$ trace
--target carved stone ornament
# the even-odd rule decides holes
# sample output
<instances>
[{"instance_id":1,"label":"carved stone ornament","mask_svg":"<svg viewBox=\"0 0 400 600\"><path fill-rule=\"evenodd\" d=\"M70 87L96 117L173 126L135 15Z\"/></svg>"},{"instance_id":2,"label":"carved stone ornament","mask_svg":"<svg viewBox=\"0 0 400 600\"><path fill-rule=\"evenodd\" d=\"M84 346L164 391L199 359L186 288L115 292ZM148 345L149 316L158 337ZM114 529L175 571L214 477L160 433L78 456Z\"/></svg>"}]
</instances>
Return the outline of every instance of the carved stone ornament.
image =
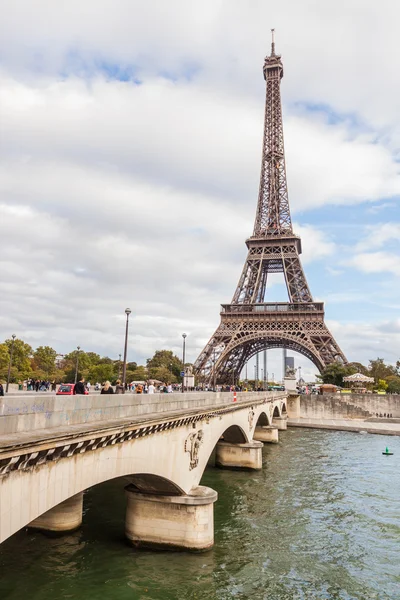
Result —
<instances>
[{"instance_id":1,"label":"carved stone ornament","mask_svg":"<svg viewBox=\"0 0 400 600\"><path fill-rule=\"evenodd\" d=\"M295 379L296 377L296 368L293 368L287 365L285 375L286 378L290 378Z\"/></svg>"},{"instance_id":2,"label":"carved stone ornament","mask_svg":"<svg viewBox=\"0 0 400 600\"><path fill-rule=\"evenodd\" d=\"M248 420L250 429L252 429L253 425L254 418L255 414L252 408L251 408L248 415Z\"/></svg>"},{"instance_id":3,"label":"carved stone ornament","mask_svg":"<svg viewBox=\"0 0 400 600\"><path fill-rule=\"evenodd\" d=\"M198 431L190 434L185 441L185 452L190 453L190 460L189 471L197 467L199 461L198 456L199 451L200 447L203 442L203 437L204 435L202 430Z\"/></svg>"}]
</instances>

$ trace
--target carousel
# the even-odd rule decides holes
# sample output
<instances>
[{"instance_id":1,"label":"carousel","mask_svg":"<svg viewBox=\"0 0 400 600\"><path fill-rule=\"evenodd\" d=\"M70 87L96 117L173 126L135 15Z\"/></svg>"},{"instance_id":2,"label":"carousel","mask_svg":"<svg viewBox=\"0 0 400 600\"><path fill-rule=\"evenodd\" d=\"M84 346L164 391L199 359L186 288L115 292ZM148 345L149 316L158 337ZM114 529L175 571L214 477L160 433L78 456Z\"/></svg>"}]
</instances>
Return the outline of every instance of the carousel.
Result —
<instances>
[{"instance_id":1,"label":"carousel","mask_svg":"<svg viewBox=\"0 0 400 600\"><path fill-rule=\"evenodd\" d=\"M361 373L357 373L343 378L345 386L350 392L359 393L363 393L367 392L368 384L374 384L374 378L365 375Z\"/></svg>"}]
</instances>

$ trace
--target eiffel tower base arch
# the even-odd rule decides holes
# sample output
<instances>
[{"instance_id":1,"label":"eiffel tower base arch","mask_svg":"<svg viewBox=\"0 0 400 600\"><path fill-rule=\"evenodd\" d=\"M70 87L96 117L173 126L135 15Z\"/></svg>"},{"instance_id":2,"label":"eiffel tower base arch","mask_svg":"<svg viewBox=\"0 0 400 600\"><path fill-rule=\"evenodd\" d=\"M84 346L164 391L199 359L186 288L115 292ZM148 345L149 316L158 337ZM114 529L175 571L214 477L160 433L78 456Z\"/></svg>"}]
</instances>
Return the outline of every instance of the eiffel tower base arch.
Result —
<instances>
[{"instance_id":1,"label":"eiffel tower base arch","mask_svg":"<svg viewBox=\"0 0 400 600\"><path fill-rule=\"evenodd\" d=\"M266 349L283 348L297 352L306 357L321 371L332 362L347 362L331 333L324 322L324 314L323 303L294 304L290 303L265 303L258 305L223 305L221 315L221 323L194 365L197 372L207 384L212 385L214 378L218 384L231 384L239 379L242 370L249 359Z\"/></svg>"}]
</instances>

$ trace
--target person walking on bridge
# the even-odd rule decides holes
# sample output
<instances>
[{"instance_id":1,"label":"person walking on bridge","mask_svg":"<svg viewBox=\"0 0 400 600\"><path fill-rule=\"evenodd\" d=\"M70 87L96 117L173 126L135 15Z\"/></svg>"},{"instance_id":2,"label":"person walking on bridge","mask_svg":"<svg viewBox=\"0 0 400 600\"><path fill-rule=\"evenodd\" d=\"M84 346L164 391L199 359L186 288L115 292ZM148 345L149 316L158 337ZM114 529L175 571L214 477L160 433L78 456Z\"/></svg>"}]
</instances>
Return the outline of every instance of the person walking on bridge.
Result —
<instances>
[{"instance_id":1,"label":"person walking on bridge","mask_svg":"<svg viewBox=\"0 0 400 600\"><path fill-rule=\"evenodd\" d=\"M125 393L125 389L121 382L122 381L118 379L116 382L116 386L115 393L117 394L121 394Z\"/></svg>"},{"instance_id":2,"label":"person walking on bridge","mask_svg":"<svg viewBox=\"0 0 400 600\"><path fill-rule=\"evenodd\" d=\"M84 383L84 378L82 378L75 384L74 389L74 394L84 395L86 390Z\"/></svg>"},{"instance_id":3,"label":"person walking on bridge","mask_svg":"<svg viewBox=\"0 0 400 600\"><path fill-rule=\"evenodd\" d=\"M114 392L114 391L111 385L110 381L106 381L101 391L101 394L113 394Z\"/></svg>"}]
</instances>

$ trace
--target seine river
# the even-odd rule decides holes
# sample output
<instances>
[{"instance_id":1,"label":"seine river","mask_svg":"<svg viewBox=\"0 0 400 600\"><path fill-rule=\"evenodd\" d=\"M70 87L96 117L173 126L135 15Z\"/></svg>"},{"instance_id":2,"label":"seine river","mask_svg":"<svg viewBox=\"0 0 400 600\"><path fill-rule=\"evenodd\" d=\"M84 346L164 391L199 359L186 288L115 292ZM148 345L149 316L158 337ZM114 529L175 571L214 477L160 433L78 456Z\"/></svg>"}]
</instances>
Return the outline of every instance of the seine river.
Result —
<instances>
[{"instance_id":1,"label":"seine river","mask_svg":"<svg viewBox=\"0 0 400 600\"><path fill-rule=\"evenodd\" d=\"M280 433L280 445L266 445L264 449L264 469L258 473L208 469L201 482L218 491L219 499L215 505L215 545L212 551L201 554L137 551L125 544L123 536L125 501L122 480L116 480L89 490L85 495L84 523L81 530L63 538L51 539L39 534L18 533L0 547L0 600L204 600L351 600L400 600L400 438L342 432L291 429ZM395 455L387 458L381 454L387 444Z\"/></svg>"}]
</instances>

